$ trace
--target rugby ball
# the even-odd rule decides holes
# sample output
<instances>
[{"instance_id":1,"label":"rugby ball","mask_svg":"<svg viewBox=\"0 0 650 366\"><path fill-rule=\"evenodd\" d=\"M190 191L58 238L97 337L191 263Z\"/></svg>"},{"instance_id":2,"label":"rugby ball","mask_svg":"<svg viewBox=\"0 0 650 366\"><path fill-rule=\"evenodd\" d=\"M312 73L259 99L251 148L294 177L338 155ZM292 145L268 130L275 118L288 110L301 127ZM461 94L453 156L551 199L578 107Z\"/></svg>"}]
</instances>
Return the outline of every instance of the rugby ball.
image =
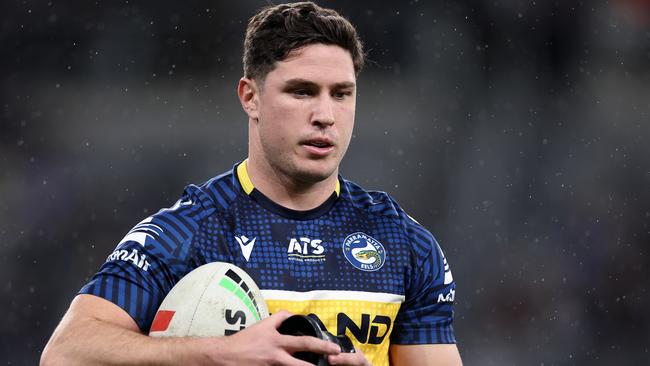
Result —
<instances>
[{"instance_id":1,"label":"rugby ball","mask_svg":"<svg viewBox=\"0 0 650 366\"><path fill-rule=\"evenodd\" d=\"M249 326L257 321L269 316L268 309L259 289L251 277L242 269L229 263L219 262L214 262L200 266L189 273L178 282L167 295L161 304L153 320L149 335L156 337L172 337L195 336L201 337L230 335Z\"/></svg>"}]
</instances>

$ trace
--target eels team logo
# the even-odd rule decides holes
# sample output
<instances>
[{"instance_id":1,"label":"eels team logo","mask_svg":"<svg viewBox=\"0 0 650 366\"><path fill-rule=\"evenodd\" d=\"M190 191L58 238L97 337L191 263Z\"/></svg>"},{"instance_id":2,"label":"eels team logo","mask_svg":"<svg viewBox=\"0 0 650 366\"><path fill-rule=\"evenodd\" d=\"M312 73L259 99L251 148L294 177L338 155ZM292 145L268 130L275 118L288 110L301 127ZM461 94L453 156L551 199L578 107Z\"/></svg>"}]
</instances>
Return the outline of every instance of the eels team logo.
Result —
<instances>
[{"instance_id":1,"label":"eels team logo","mask_svg":"<svg viewBox=\"0 0 650 366\"><path fill-rule=\"evenodd\" d=\"M384 264L386 255L383 245L378 241L366 234L361 232L357 232L348 236L343 243L343 253L346 259L356 268L365 271L375 271L381 268Z\"/></svg>"}]
</instances>

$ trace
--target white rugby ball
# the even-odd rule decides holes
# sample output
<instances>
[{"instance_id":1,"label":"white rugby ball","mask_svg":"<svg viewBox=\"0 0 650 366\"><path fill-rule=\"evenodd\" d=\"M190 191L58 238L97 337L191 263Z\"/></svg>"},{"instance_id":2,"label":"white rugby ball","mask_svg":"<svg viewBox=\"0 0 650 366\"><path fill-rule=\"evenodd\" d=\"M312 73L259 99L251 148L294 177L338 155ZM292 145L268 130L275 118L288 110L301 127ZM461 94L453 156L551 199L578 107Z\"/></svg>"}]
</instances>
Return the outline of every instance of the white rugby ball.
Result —
<instances>
[{"instance_id":1,"label":"white rugby ball","mask_svg":"<svg viewBox=\"0 0 650 366\"><path fill-rule=\"evenodd\" d=\"M251 277L242 269L229 263L219 262L214 262L200 266L189 273L178 282L167 295L161 304L152 323L149 335L156 337L170 337L197 336L201 337L230 335L249 326L257 321L269 316L268 309L259 289Z\"/></svg>"}]
</instances>

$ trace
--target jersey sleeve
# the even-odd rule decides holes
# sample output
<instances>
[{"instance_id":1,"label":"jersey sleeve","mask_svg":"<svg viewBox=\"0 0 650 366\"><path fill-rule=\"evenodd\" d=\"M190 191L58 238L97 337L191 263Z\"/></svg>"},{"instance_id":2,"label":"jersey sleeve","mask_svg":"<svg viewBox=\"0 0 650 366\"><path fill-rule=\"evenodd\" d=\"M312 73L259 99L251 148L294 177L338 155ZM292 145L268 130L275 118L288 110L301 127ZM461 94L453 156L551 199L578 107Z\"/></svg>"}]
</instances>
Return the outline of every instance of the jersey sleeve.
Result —
<instances>
[{"instance_id":1,"label":"jersey sleeve","mask_svg":"<svg viewBox=\"0 0 650 366\"><path fill-rule=\"evenodd\" d=\"M456 286L447 262L441 249L434 237L417 223L412 222L408 229L412 247L412 258L410 267L407 271L407 278L405 299L396 317L394 328L391 335L391 342L395 344L443 344L456 343L452 324L453 320L453 305Z\"/></svg>"},{"instance_id":2,"label":"jersey sleeve","mask_svg":"<svg viewBox=\"0 0 650 366\"><path fill-rule=\"evenodd\" d=\"M97 272L86 285L81 288L78 294L89 294L101 297L116 304L127 312L135 321L143 333L148 333L152 321L161 302L177 281L190 271L189 263L192 253L192 239L198 228L201 217L205 214L200 198L192 193L189 186L180 200L172 208L164 209L140 222L127 233Z\"/></svg>"}]
</instances>

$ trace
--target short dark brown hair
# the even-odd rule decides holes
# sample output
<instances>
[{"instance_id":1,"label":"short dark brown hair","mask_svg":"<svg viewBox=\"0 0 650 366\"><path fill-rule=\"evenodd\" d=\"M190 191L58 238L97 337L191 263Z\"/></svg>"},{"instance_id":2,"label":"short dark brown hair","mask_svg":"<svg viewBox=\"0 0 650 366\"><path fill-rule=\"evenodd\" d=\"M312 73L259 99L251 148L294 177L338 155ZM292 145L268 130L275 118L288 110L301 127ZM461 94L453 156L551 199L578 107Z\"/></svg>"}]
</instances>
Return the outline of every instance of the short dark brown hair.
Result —
<instances>
[{"instance_id":1,"label":"short dark brown hair","mask_svg":"<svg viewBox=\"0 0 650 366\"><path fill-rule=\"evenodd\" d=\"M245 77L262 81L275 67L275 62L284 60L293 51L314 43L319 43L338 46L350 52L352 58L355 74L358 75L363 66L365 57L362 44L353 25L346 19L334 10L320 7L312 2L299 2L265 7L249 20L244 43L243 64Z\"/></svg>"}]
</instances>

